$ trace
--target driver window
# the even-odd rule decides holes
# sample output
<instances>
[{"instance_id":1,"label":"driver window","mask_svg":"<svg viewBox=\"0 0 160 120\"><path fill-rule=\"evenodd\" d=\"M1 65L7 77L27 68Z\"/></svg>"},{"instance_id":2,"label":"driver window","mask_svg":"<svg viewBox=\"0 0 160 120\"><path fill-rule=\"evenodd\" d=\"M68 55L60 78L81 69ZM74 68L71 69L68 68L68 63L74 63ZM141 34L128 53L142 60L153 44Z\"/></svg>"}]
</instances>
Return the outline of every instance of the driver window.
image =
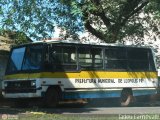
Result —
<instances>
[{"instance_id":1,"label":"driver window","mask_svg":"<svg viewBox=\"0 0 160 120\"><path fill-rule=\"evenodd\" d=\"M41 47L39 46L30 46L32 47L27 47L25 55L25 59L24 60L22 69L25 70L40 69L42 60L42 45Z\"/></svg>"}]
</instances>

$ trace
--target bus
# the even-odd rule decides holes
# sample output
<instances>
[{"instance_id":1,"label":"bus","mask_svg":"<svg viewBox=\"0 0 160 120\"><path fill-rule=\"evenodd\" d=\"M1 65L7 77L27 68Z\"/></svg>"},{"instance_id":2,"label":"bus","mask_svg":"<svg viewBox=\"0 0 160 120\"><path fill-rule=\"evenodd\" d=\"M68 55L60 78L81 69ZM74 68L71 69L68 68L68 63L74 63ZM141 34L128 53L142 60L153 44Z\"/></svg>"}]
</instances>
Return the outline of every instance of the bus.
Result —
<instances>
[{"instance_id":1,"label":"bus","mask_svg":"<svg viewBox=\"0 0 160 120\"><path fill-rule=\"evenodd\" d=\"M29 99L36 98L42 100L44 105L50 107L54 107L58 105L59 101L64 100L72 99L105 98L120 97L120 104L123 106L127 106L134 101L134 96L149 95L157 93L158 82L157 71L155 63L154 55L152 49L148 47L125 46L119 45L97 44L84 44L76 42L60 41L47 40L18 46L12 48L10 54L6 71L4 79L2 83L3 93L4 98L19 100L25 99L26 102Z\"/></svg>"},{"instance_id":2,"label":"bus","mask_svg":"<svg viewBox=\"0 0 160 120\"><path fill-rule=\"evenodd\" d=\"M159 86L158 84L158 89L157 93L160 94L160 68L159 66L157 70L158 72L158 80ZM157 64L157 66L158 66L158 65Z\"/></svg>"}]
</instances>

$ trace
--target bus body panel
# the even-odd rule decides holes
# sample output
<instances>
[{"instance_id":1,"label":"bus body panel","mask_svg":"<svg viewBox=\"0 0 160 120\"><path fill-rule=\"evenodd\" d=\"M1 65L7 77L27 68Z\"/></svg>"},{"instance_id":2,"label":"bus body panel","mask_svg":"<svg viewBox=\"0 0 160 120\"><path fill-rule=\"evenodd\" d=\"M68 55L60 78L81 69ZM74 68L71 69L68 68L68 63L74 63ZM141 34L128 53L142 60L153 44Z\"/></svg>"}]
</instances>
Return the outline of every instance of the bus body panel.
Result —
<instances>
[{"instance_id":1,"label":"bus body panel","mask_svg":"<svg viewBox=\"0 0 160 120\"><path fill-rule=\"evenodd\" d=\"M42 89L38 90L34 93L29 93L27 96L27 93L14 93L14 96L10 93L4 97L8 98L14 97L13 98L19 97L23 98L24 97L43 97L49 86L55 85L59 85L64 93L63 96L64 99L93 98L97 98L116 97L120 97L120 94L123 88L133 88L133 92L134 96L144 95L151 94L156 94L156 90L158 83L157 77L157 73L155 72L119 72L93 71L83 71L79 72L75 72L73 73L71 72L67 73L63 72L48 72L36 73L30 74L30 81L35 80L36 80L36 89L40 88ZM14 75L9 75L5 77L5 82L11 82L19 80L20 81L24 81L28 80L28 74L18 74ZM12 92L14 92L14 88L13 87Z\"/></svg>"}]
</instances>

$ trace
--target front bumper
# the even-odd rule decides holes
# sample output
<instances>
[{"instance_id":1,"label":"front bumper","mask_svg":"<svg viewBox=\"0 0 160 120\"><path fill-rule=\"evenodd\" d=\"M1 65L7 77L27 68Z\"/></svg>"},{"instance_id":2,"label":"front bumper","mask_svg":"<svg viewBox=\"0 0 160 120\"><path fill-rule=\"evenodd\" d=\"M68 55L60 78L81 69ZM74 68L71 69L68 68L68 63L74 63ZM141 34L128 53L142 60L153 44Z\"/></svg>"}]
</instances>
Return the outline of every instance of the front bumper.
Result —
<instances>
[{"instance_id":1,"label":"front bumper","mask_svg":"<svg viewBox=\"0 0 160 120\"><path fill-rule=\"evenodd\" d=\"M7 90L2 90L2 94L4 97L5 98L31 98L42 97L42 88L41 87L39 88L34 89L30 90L32 89L28 89L16 90L17 91L22 91L20 92L15 92L15 90L13 92L9 93L8 92ZM30 92L31 91L33 92Z\"/></svg>"},{"instance_id":2,"label":"front bumper","mask_svg":"<svg viewBox=\"0 0 160 120\"><path fill-rule=\"evenodd\" d=\"M4 97L5 98L35 98L42 97L41 92L37 91L36 93L8 93L2 92L2 94Z\"/></svg>"}]
</instances>

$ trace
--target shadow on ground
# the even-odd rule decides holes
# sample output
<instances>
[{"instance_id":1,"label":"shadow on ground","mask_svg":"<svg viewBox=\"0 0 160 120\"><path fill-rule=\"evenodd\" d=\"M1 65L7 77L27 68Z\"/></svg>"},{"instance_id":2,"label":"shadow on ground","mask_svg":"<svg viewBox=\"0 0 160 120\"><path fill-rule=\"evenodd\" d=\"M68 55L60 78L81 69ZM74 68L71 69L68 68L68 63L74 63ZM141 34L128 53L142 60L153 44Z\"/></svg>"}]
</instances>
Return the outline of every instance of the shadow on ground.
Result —
<instances>
[{"instance_id":1,"label":"shadow on ground","mask_svg":"<svg viewBox=\"0 0 160 120\"><path fill-rule=\"evenodd\" d=\"M66 102L68 103L62 102L58 108L40 108L36 106L33 105L27 108L19 108L13 107L13 103L9 101L4 100L6 99L1 99L0 102L0 114L11 114L15 115L20 114L27 114L31 112L37 112L48 113L53 114L51 113L61 114L65 112L66 113L79 113L79 112L84 113L89 113L90 111L94 111L98 108L102 108L107 107L109 108L114 107L120 107L119 103L120 99L118 98L112 98L108 99L92 99L88 100L88 103L80 103ZM160 94L156 94L158 95L150 96L144 96L138 97L136 98L137 102L136 102L129 107L155 107L160 106ZM78 111L77 110L76 108L78 108ZM62 110L63 108L63 112Z\"/></svg>"}]
</instances>

